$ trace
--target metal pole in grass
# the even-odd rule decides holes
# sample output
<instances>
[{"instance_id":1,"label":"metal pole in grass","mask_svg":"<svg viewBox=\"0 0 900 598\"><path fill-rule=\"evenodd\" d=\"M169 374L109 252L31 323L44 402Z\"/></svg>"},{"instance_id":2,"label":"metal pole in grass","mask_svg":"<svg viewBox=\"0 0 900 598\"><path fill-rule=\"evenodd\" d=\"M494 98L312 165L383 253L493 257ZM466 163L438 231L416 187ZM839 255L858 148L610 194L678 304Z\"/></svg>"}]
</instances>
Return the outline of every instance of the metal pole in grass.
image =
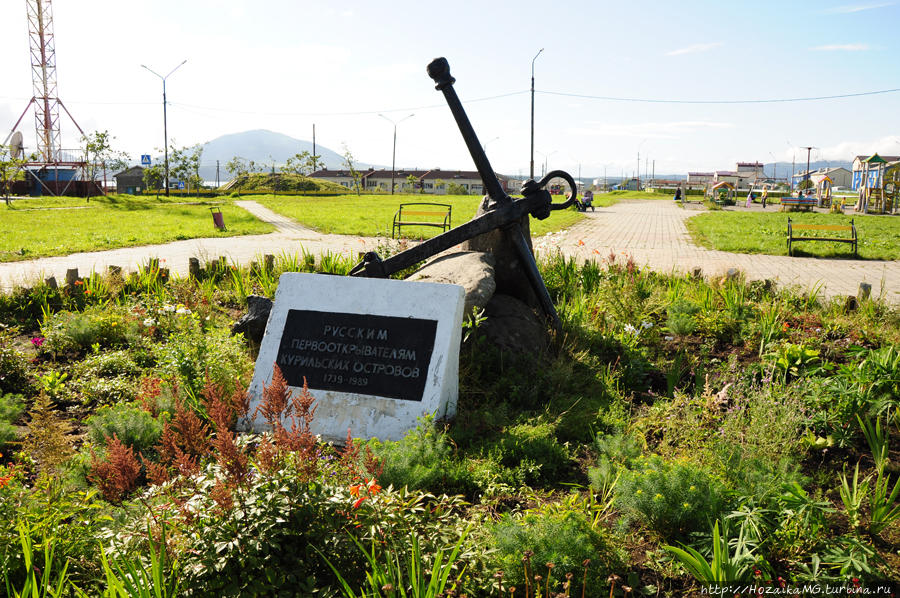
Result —
<instances>
[{"instance_id":1,"label":"metal pole in grass","mask_svg":"<svg viewBox=\"0 0 900 598\"><path fill-rule=\"evenodd\" d=\"M382 114L378 114L393 125L393 143L392 158L391 181L391 194L394 194L395 159L396 151L396 145L397 125L414 116L414 113L411 114L396 122Z\"/></svg>"},{"instance_id":2,"label":"metal pole in grass","mask_svg":"<svg viewBox=\"0 0 900 598\"><path fill-rule=\"evenodd\" d=\"M532 60L531 77L531 143L530 166L530 179L534 180L534 103L534 95L535 91L534 86L534 64L539 55L543 52L544 48L541 48Z\"/></svg>"},{"instance_id":3,"label":"metal pole in grass","mask_svg":"<svg viewBox=\"0 0 900 598\"><path fill-rule=\"evenodd\" d=\"M165 183L165 195L169 197L169 168L168 155L167 132L167 112L166 107L167 103L166 98L166 79L174 73L181 66L187 62L186 59L164 76L160 75L145 65L140 66L144 68L161 79L163 86L163 105L164 129Z\"/></svg>"}]
</instances>

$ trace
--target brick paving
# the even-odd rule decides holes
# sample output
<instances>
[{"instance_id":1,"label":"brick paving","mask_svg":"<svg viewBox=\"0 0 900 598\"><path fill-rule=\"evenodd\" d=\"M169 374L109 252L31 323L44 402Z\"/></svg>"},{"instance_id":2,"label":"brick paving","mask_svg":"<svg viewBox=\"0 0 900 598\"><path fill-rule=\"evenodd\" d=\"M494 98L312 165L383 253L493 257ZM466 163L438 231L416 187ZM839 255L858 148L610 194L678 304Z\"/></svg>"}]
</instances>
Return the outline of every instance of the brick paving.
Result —
<instances>
[{"instance_id":1,"label":"brick paving","mask_svg":"<svg viewBox=\"0 0 900 598\"><path fill-rule=\"evenodd\" d=\"M721 276L731 267L742 271L749 280L771 279L781 286L794 285L806 290L817 289L823 296L856 295L860 281L871 284L873 297L881 295L891 303L900 303L900 261L887 261L777 256L754 254L740 254L706 249L693 244L684 221L699 212L695 209L682 209L673 202L664 200L631 200L586 213L587 218L568 229L535 240L536 251L555 251L557 247L565 255L583 259L602 259L615 252L621 260L626 253L638 263L663 272L675 271L688 272L699 266L706 276Z\"/></svg>"},{"instance_id":2,"label":"brick paving","mask_svg":"<svg viewBox=\"0 0 900 598\"><path fill-rule=\"evenodd\" d=\"M692 243L683 221L698 212L680 208L669 200L623 201L613 206L586 213L585 219L567 230L535 239L535 248L540 252L560 250L563 254L581 259L604 259L611 253L631 256L637 263L661 271L690 271L699 266L707 276L721 276L730 268L740 269L750 280L771 279L780 285L797 285L804 289L817 289L825 296L856 294L860 282L871 283L875 297L881 295L890 302L900 304L900 261L846 260L730 253L705 249ZM237 205L275 226L277 230L271 234L236 237L195 239L159 245L144 246L0 264L0 289L27 284L52 275L62 282L67 269L77 267L82 276L115 265L127 270L136 269L151 258L157 258L174 273L187 275L189 258L212 259L225 255L231 262L248 263L263 255L305 251L315 254L330 253L353 257L360 252L375 249L390 243L389 239L321 234L306 228L251 201L237 201Z\"/></svg>"}]
</instances>

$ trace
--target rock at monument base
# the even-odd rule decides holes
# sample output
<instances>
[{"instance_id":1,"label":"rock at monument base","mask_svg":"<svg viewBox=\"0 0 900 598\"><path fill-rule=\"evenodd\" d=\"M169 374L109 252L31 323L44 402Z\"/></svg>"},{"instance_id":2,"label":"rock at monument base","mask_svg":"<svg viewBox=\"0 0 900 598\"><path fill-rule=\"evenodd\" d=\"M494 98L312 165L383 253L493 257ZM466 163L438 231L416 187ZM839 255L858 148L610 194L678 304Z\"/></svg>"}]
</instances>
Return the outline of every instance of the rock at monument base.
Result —
<instances>
[{"instance_id":1,"label":"rock at monument base","mask_svg":"<svg viewBox=\"0 0 900 598\"><path fill-rule=\"evenodd\" d=\"M488 253L468 251L441 255L433 259L405 280L410 281L415 281L456 284L462 286L465 292L464 318L471 318L474 309L484 309L496 292L496 283L494 277L494 257Z\"/></svg>"},{"instance_id":2,"label":"rock at monument base","mask_svg":"<svg viewBox=\"0 0 900 598\"><path fill-rule=\"evenodd\" d=\"M263 338L267 322L272 308L273 301L263 296L251 295L247 297L248 311L241 319L232 326L231 331L232 335L240 333L243 333L245 338L259 344Z\"/></svg>"},{"instance_id":3,"label":"rock at monument base","mask_svg":"<svg viewBox=\"0 0 900 598\"><path fill-rule=\"evenodd\" d=\"M539 303L523 266L509 232L503 229L495 229L464 242L461 247L465 251L488 252L495 258L495 270L496 292L515 297L534 307L538 307ZM532 249L531 242L529 216L524 216L521 221L520 225L525 237L529 249ZM485 196L474 217L474 219L488 212L490 198Z\"/></svg>"},{"instance_id":4,"label":"rock at monument base","mask_svg":"<svg viewBox=\"0 0 900 598\"><path fill-rule=\"evenodd\" d=\"M525 355L539 356L546 352L550 344L550 338L546 322L534 309L514 297L501 294L495 294L485 309L486 320L478 328L488 342L504 351Z\"/></svg>"}]
</instances>

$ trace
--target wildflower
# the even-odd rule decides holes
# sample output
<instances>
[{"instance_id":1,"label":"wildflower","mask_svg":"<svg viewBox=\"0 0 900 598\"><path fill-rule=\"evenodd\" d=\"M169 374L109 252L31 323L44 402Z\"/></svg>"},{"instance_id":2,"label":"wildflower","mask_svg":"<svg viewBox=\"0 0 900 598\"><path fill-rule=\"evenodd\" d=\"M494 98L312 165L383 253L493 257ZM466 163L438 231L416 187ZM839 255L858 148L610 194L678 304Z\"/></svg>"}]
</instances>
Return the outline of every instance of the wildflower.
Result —
<instances>
[{"instance_id":1,"label":"wildflower","mask_svg":"<svg viewBox=\"0 0 900 598\"><path fill-rule=\"evenodd\" d=\"M625 332L629 333L630 334L636 334L637 330L633 325L629 324L625 324L624 328Z\"/></svg>"},{"instance_id":2,"label":"wildflower","mask_svg":"<svg viewBox=\"0 0 900 598\"><path fill-rule=\"evenodd\" d=\"M118 323L114 321L109 324L113 327L117 326Z\"/></svg>"},{"instance_id":3,"label":"wildflower","mask_svg":"<svg viewBox=\"0 0 900 598\"><path fill-rule=\"evenodd\" d=\"M374 478L366 483L370 494L375 494L379 493L382 489L382 487L376 483L376 481Z\"/></svg>"},{"instance_id":4,"label":"wildflower","mask_svg":"<svg viewBox=\"0 0 900 598\"><path fill-rule=\"evenodd\" d=\"M654 500L661 500L664 498L662 494L658 493L654 496Z\"/></svg>"},{"instance_id":5,"label":"wildflower","mask_svg":"<svg viewBox=\"0 0 900 598\"><path fill-rule=\"evenodd\" d=\"M600 255L600 251L598 249L594 249L593 252L594 253Z\"/></svg>"},{"instance_id":6,"label":"wildflower","mask_svg":"<svg viewBox=\"0 0 900 598\"><path fill-rule=\"evenodd\" d=\"M584 246L585 244L583 240L579 240L578 242L578 246Z\"/></svg>"},{"instance_id":7,"label":"wildflower","mask_svg":"<svg viewBox=\"0 0 900 598\"><path fill-rule=\"evenodd\" d=\"M689 488L690 491L696 491L696 486L692 485Z\"/></svg>"},{"instance_id":8,"label":"wildflower","mask_svg":"<svg viewBox=\"0 0 900 598\"><path fill-rule=\"evenodd\" d=\"M637 489L635 493L637 495L641 495L642 493L642 489Z\"/></svg>"},{"instance_id":9,"label":"wildflower","mask_svg":"<svg viewBox=\"0 0 900 598\"><path fill-rule=\"evenodd\" d=\"M354 502L353 507L354 509L358 509L359 507L366 498L367 497L363 496L359 498Z\"/></svg>"},{"instance_id":10,"label":"wildflower","mask_svg":"<svg viewBox=\"0 0 900 598\"><path fill-rule=\"evenodd\" d=\"M160 313L164 313L166 312L170 313L175 311L176 307L172 305L166 304L160 309Z\"/></svg>"},{"instance_id":11,"label":"wildflower","mask_svg":"<svg viewBox=\"0 0 900 598\"><path fill-rule=\"evenodd\" d=\"M33 337L31 340L32 345L36 348L40 348L44 343L46 339L43 337Z\"/></svg>"},{"instance_id":12,"label":"wildflower","mask_svg":"<svg viewBox=\"0 0 900 598\"><path fill-rule=\"evenodd\" d=\"M653 325L651 322L647 321L642 321L641 326L642 329L648 329L653 327Z\"/></svg>"},{"instance_id":13,"label":"wildflower","mask_svg":"<svg viewBox=\"0 0 900 598\"><path fill-rule=\"evenodd\" d=\"M690 508L690 504L688 502L684 502L683 505L684 508L686 509Z\"/></svg>"},{"instance_id":14,"label":"wildflower","mask_svg":"<svg viewBox=\"0 0 900 598\"><path fill-rule=\"evenodd\" d=\"M157 323L155 319L149 317L143 320L143 325L146 327L151 327L155 325Z\"/></svg>"},{"instance_id":15,"label":"wildflower","mask_svg":"<svg viewBox=\"0 0 900 598\"><path fill-rule=\"evenodd\" d=\"M358 497L362 486L361 484L357 484L355 485L351 485L350 488L350 492L351 496Z\"/></svg>"},{"instance_id":16,"label":"wildflower","mask_svg":"<svg viewBox=\"0 0 900 598\"><path fill-rule=\"evenodd\" d=\"M192 313L191 310L186 307L179 307L176 311L177 314L184 315L189 315Z\"/></svg>"},{"instance_id":17,"label":"wildflower","mask_svg":"<svg viewBox=\"0 0 900 598\"><path fill-rule=\"evenodd\" d=\"M668 335L664 337L665 342L666 341L670 341L674 340L674 337L672 336L668 336Z\"/></svg>"},{"instance_id":18,"label":"wildflower","mask_svg":"<svg viewBox=\"0 0 900 598\"><path fill-rule=\"evenodd\" d=\"M76 280L74 283L75 286L81 286L85 283L81 280Z\"/></svg>"},{"instance_id":19,"label":"wildflower","mask_svg":"<svg viewBox=\"0 0 900 598\"><path fill-rule=\"evenodd\" d=\"M785 331L787 331L790 327L789 323L785 322L784 322L782 326L782 330Z\"/></svg>"}]
</instances>

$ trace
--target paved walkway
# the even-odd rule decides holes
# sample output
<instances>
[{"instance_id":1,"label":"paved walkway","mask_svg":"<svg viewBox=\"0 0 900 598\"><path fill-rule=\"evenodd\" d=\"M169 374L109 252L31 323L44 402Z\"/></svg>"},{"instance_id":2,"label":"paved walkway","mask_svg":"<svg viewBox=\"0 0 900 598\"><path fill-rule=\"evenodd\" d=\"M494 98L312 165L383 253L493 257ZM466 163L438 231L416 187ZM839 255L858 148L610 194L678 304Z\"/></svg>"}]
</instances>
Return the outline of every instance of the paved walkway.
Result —
<instances>
[{"instance_id":1,"label":"paved walkway","mask_svg":"<svg viewBox=\"0 0 900 598\"><path fill-rule=\"evenodd\" d=\"M624 201L608 208L599 208L570 229L535 239L537 251L561 250L565 255L586 259L603 259L613 252L623 260L626 253L638 263L662 271L689 271L699 266L707 276L721 275L730 268L740 268L750 280L771 278L781 285L798 285L804 289L818 288L824 296L856 294L859 282L871 283L874 295L882 294L889 301L900 304L900 261L845 260L729 253L704 249L691 243L684 221L698 212L679 208L667 200ZM189 258L212 259L223 256L240 264L259 259L262 254L294 253L303 250L315 254L329 252L352 257L363 251L376 249L390 243L389 239L319 234L252 201L236 201L237 205L275 226L276 232L264 235L186 240L171 243L0 264L0 289L29 283L52 275L62 282L67 269L77 267L82 276L94 271L104 271L111 265L134 270L154 256L174 273L187 275Z\"/></svg>"},{"instance_id":2,"label":"paved walkway","mask_svg":"<svg viewBox=\"0 0 900 598\"><path fill-rule=\"evenodd\" d=\"M694 245L685 226L685 220L698 213L695 209L683 209L665 200L631 201L626 200L607 208L597 208L595 212L587 212L587 218L568 229L534 240L537 251L555 250L556 246L566 255L582 258L602 259L615 252L621 260L623 252L632 257L638 264L647 265L658 271L690 271L699 266L707 276L723 275L730 267L742 270L750 280L772 279L780 285L797 285L805 290L818 289L823 296L855 295L860 282L871 283L873 297L880 294L893 303L900 303L900 261L885 261L777 256L754 254L741 254L710 250Z\"/></svg>"}]
</instances>

